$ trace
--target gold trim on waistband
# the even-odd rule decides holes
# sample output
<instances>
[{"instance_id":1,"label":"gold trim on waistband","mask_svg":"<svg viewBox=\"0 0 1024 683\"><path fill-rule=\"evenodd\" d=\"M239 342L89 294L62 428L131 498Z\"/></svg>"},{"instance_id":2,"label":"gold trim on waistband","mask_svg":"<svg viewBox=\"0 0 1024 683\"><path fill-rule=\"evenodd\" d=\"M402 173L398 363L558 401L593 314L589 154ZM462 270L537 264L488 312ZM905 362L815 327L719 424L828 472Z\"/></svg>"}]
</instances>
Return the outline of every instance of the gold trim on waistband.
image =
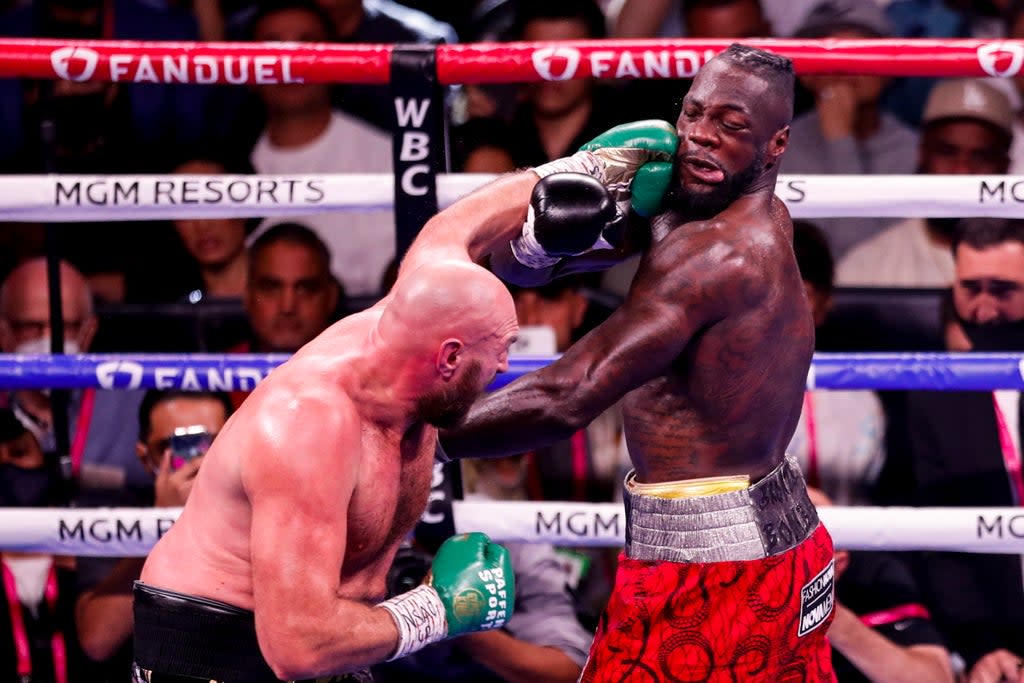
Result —
<instances>
[{"instance_id":1,"label":"gold trim on waistband","mask_svg":"<svg viewBox=\"0 0 1024 683\"><path fill-rule=\"evenodd\" d=\"M632 493L646 496L669 499L693 498L739 491L750 487L750 475L739 475L699 478L666 482L644 483L636 481L635 474L631 472L626 481L626 487Z\"/></svg>"}]
</instances>

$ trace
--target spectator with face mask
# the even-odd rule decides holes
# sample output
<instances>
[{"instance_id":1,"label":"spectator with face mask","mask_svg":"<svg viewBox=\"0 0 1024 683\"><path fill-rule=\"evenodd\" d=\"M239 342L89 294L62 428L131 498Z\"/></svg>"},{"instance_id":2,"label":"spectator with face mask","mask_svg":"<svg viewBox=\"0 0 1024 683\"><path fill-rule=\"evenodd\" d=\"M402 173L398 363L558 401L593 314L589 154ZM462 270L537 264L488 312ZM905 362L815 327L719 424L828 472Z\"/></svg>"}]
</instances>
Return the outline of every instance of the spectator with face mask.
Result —
<instances>
[{"instance_id":1,"label":"spectator with face mask","mask_svg":"<svg viewBox=\"0 0 1024 683\"><path fill-rule=\"evenodd\" d=\"M0 612L0 680L36 683L95 683L79 649L73 616L75 589L74 566L70 559L43 553L28 553L3 550L0 554L3 588ZM8 409L0 409L0 507L41 507L64 504L63 485L56 462L44 453L36 439Z\"/></svg>"},{"instance_id":2,"label":"spectator with face mask","mask_svg":"<svg viewBox=\"0 0 1024 683\"><path fill-rule=\"evenodd\" d=\"M69 419L71 453L58 455L69 455L85 489L95 486L112 489L128 486L146 486L149 478L133 454L135 431L124 427L124 415L134 413L142 396L140 391L86 389L71 392ZM14 269L0 285L0 349L7 353L50 354L49 296L46 263L42 257L26 261ZM80 273L67 263L61 263L61 296L65 331L64 352L71 355L88 352L98 328L89 287ZM17 418L34 434L46 453L57 450L51 395L48 390L17 390L7 397Z\"/></svg>"},{"instance_id":3,"label":"spectator with face mask","mask_svg":"<svg viewBox=\"0 0 1024 683\"><path fill-rule=\"evenodd\" d=\"M1020 393L1012 389L992 392L952 391L911 391L906 398L905 420L894 426L880 483L881 502L919 506L1020 506L1024 500L1024 483L1019 469L1022 420ZM999 681L1000 674L1017 683L1022 679L1017 664L1024 652L1024 568L1018 555L929 552L915 554L913 568L928 609L953 650L960 655L971 673L967 681ZM960 221L953 242L955 273L952 291L953 315L973 352L1024 351L1024 219L973 218Z\"/></svg>"}]
</instances>

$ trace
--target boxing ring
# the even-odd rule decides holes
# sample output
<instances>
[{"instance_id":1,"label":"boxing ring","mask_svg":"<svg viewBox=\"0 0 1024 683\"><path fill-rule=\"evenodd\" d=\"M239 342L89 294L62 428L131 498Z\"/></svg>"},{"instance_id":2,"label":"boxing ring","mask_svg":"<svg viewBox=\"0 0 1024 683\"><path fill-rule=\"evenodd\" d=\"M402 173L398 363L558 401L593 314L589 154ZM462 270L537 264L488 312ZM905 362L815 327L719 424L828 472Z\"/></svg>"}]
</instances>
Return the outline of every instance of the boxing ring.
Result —
<instances>
[{"instance_id":1,"label":"boxing ring","mask_svg":"<svg viewBox=\"0 0 1024 683\"><path fill-rule=\"evenodd\" d=\"M394 175L67 175L5 176L0 186L0 219L54 224L84 221L267 216L394 207L399 250L404 251L428 216L489 180L489 176L444 174L443 85L587 78L686 78L731 41L695 40L597 41L430 46L183 43L0 39L0 77L199 84L338 83L391 84L395 90ZM783 175L776 189L794 218L863 217L1021 216L1024 199L1024 176L843 176ZM141 354L0 355L0 389L109 389L250 390L287 357L279 355ZM971 40L829 40L822 41L752 40L747 42L791 56L798 73L860 73L890 76L1011 77L1024 67L1024 42ZM902 508L834 507L819 511L840 547L853 549L932 550L1024 554L1024 508ZM807 379L808 390L1024 390L1024 354L817 353ZM431 501L421 523L443 534L480 529L497 541L548 542L563 546L615 546L623 541L624 517L621 505L559 502L484 502L453 500L439 464ZM179 510L123 508L73 509L0 509L0 549L100 556L142 556L174 522ZM495 387L552 361L548 357L517 358ZM1020 480L1020 454L1007 470ZM63 328L58 305L52 312L55 331Z\"/></svg>"}]
</instances>

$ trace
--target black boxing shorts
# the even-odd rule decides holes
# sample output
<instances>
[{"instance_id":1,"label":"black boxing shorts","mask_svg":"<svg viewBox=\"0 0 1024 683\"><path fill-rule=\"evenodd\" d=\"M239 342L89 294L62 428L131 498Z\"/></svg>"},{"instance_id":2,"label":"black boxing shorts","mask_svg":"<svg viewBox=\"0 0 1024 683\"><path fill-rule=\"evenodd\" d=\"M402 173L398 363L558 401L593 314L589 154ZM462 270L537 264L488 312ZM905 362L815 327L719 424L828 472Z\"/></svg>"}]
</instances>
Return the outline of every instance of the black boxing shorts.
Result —
<instances>
[{"instance_id":1,"label":"black boxing shorts","mask_svg":"<svg viewBox=\"0 0 1024 683\"><path fill-rule=\"evenodd\" d=\"M261 654L255 630L255 618L252 612L219 601L156 588L137 581L134 586L134 648L133 683L280 683ZM317 679L315 683L373 683L369 671Z\"/></svg>"}]
</instances>

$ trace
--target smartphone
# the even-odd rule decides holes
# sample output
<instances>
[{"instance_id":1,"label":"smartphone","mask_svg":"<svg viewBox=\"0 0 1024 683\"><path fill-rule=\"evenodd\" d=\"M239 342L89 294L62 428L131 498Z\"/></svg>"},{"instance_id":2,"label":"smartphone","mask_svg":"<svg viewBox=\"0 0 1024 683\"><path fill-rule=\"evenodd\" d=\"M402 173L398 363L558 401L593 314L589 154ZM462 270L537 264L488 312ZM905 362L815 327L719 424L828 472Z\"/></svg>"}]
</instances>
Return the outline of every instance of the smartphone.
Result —
<instances>
[{"instance_id":1,"label":"smartphone","mask_svg":"<svg viewBox=\"0 0 1024 683\"><path fill-rule=\"evenodd\" d=\"M177 469L186 463L206 453L212 443L214 435L210 434L203 426L195 425L176 428L169 438L169 447L171 451L171 469Z\"/></svg>"}]
</instances>

